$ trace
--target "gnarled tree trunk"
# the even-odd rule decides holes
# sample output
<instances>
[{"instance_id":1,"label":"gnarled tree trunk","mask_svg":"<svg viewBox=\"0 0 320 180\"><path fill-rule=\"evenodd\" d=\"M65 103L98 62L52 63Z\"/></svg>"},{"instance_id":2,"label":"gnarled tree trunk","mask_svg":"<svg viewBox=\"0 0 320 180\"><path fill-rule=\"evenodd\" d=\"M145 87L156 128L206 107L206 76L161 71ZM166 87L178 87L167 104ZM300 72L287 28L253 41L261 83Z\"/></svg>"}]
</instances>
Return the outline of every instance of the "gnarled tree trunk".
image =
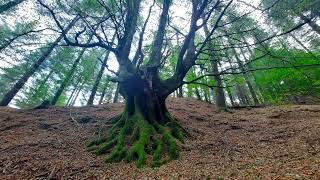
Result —
<instances>
[{"instance_id":1,"label":"gnarled tree trunk","mask_svg":"<svg viewBox=\"0 0 320 180\"><path fill-rule=\"evenodd\" d=\"M179 141L183 142L183 139L186 133L181 126L179 126L176 120L171 116L166 107L165 101L168 95L167 93L163 93L163 87L159 87L160 81L156 78L148 81L146 76L137 74L130 77L119 84L120 93L125 99L126 104L125 105L124 112L119 116L113 119L114 124L107 135L88 144L91 150L95 150L97 155L108 153L109 155L106 161L110 162L119 161L123 159L130 161L137 158L137 166L140 167L145 164L148 155L153 156L152 166L158 166L170 159L176 159L179 154L177 142Z\"/></svg>"}]
</instances>

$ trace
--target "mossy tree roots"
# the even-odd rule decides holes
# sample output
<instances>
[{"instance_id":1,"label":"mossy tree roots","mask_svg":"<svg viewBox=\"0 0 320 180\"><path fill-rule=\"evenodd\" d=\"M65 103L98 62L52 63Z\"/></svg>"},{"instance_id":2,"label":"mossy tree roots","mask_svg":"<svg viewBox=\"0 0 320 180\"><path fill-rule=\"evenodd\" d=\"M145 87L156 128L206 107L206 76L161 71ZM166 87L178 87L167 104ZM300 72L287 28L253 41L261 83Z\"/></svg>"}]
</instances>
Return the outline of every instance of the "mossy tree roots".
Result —
<instances>
[{"instance_id":1,"label":"mossy tree roots","mask_svg":"<svg viewBox=\"0 0 320 180\"><path fill-rule=\"evenodd\" d=\"M154 167L160 166L162 164L173 159L177 159L179 156L179 144L183 143L186 132L168 112L165 106L165 102L148 98L148 96L132 97L127 96L125 110L121 115L113 119L113 125L106 136L102 137L90 142L87 146L90 151L94 151L98 155L107 155L106 162L118 162L122 160L126 160L129 162L136 159L137 167L141 167L147 163Z\"/></svg>"}]
</instances>

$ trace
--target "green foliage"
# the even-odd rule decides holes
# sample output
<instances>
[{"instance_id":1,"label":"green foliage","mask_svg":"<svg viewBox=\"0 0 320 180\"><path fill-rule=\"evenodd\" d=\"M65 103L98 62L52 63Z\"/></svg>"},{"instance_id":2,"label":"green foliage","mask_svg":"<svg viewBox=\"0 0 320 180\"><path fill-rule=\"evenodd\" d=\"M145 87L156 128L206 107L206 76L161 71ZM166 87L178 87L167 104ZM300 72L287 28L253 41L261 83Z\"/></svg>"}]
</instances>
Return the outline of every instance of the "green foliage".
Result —
<instances>
[{"instance_id":1,"label":"green foliage","mask_svg":"<svg viewBox=\"0 0 320 180\"><path fill-rule=\"evenodd\" d=\"M312 14L317 12L318 10L319 5L319 1L315 0L283 0L279 1L273 0L262 0L262 5L266 8L271 7L269 6L274 5L269 9L268 14L269 18L279 27L286 29L284 30L288 30L293 27L296 23L296 18L301 16L299 15L303 14L310 13Z\"/></svg>"},{"instance_id":2,"label":"green foliage","mask_svg":"<svg viewBox=\"0 0 320 180\"><path fill-rule=\"evenodd\" d=\"M46 100L50 100L54 94L56 90L60 85L68 72L69 67L74 59L76 53L75 49L70 48L66 47L62 48L56 50L52 56L48 58L49 60L42 65L42 69L33 77L28 85L22 89L23 97L18 99L15 103L16 106L23 108L33 107L37 105L41 104L42 101ZM66 93L58 99L57 105L64 105L66 97ZM41 52L37 51L29 56L35 60L40 56ZM12 68L20 73L18 66ZM30 68L30 65L25 65L26 70ZM31 63L26 60L28 64Z\"/></svg>"},{"instance_id":3,"label":"green foliage","mask_svg":"<svg viewBox=\"0 0 320 180\"><path fill-rule=\"evenodd\" d=\"M277 50L273 49L269 49L273 56L268 56L252 63L253 69L256 69L270 67L276 67L272 69L260 71L256 71L252 74L254 74L257 86L259 86L262 92L261 93L266 102L273 104L285 103L290 97L309 96L320 97L320 89L319 82L320 74L319 67L299 67L295 68L292 66L301 66L313 64L318 64L319 60L318 59L319 55L312 54L297 50L282 50L284 49ZM256 50L253 58L256 57L261 56L262 52ZM291 68L275 68L277 67L293 67Z\"/></svg>"}]
</instances>

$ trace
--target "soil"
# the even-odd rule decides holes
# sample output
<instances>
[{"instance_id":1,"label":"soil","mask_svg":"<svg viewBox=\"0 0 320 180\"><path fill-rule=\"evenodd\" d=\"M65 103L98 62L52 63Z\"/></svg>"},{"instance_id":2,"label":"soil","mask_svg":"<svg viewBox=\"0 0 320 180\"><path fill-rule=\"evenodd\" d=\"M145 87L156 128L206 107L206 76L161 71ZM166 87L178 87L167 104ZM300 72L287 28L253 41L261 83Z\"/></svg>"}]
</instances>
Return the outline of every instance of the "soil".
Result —
<instances>
[{"instance_id":1,"label":"soil","mask_svg":"<svg viewBox=\"0 0 320 180\"><path fill-rule=\"evenodd\" d=\"M97 106L75 107L68 108L60 107L51 107L47 109L19 110L6 107L0 108L0 179L136 179L270 179L320 179L320 105L299 105L257 108L244 108L233 110L229 112L217 110L214 105L188 98L181 98L177 99L169 99L167 103L170 111L188 131L191 135L181 149L181 154L179 159L168 163L158 168L145 167L140 169L136 168L135 162L128 164L124 162L109 164L104 162L104 156L98 156L86 151L85 142L97 136L96 133L101 127L110 128L110 118L120 114L123 108L123 104L106 104Z\"/></svg>"}]
</instances>

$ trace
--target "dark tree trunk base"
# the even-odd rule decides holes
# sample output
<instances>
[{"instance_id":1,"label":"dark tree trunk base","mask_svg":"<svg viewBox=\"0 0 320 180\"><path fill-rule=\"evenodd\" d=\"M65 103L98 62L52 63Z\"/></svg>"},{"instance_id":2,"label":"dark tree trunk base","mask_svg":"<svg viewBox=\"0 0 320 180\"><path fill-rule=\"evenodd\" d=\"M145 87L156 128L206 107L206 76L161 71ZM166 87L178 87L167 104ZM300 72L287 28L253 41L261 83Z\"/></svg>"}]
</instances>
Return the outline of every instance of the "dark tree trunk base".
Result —
<instances>
[{"instance_id":1,"label":"dark tree trunk base","mask_svg":"<svg viewBox=\"0 0 320 180\"><path fill-rule=\"evenodd\" d=\"M145 164L147 159L152 157L152 161L151 166L156 167L164 163L179 157L179 142L184 143L184 138L187 134L186 132L168 112L162 113L162 122L148 120L143 114L136 110L131 116L126 107L125 112L120 116L113 118L113 125L106 137L101 137L91 142L87 146L89 151L93 151L98 155L107 154L106 162L110 163L113 162L118 162L125 159L129 162L133 160L137 160L137 167L141 167Z\"/></svg>"}]
</instances>

